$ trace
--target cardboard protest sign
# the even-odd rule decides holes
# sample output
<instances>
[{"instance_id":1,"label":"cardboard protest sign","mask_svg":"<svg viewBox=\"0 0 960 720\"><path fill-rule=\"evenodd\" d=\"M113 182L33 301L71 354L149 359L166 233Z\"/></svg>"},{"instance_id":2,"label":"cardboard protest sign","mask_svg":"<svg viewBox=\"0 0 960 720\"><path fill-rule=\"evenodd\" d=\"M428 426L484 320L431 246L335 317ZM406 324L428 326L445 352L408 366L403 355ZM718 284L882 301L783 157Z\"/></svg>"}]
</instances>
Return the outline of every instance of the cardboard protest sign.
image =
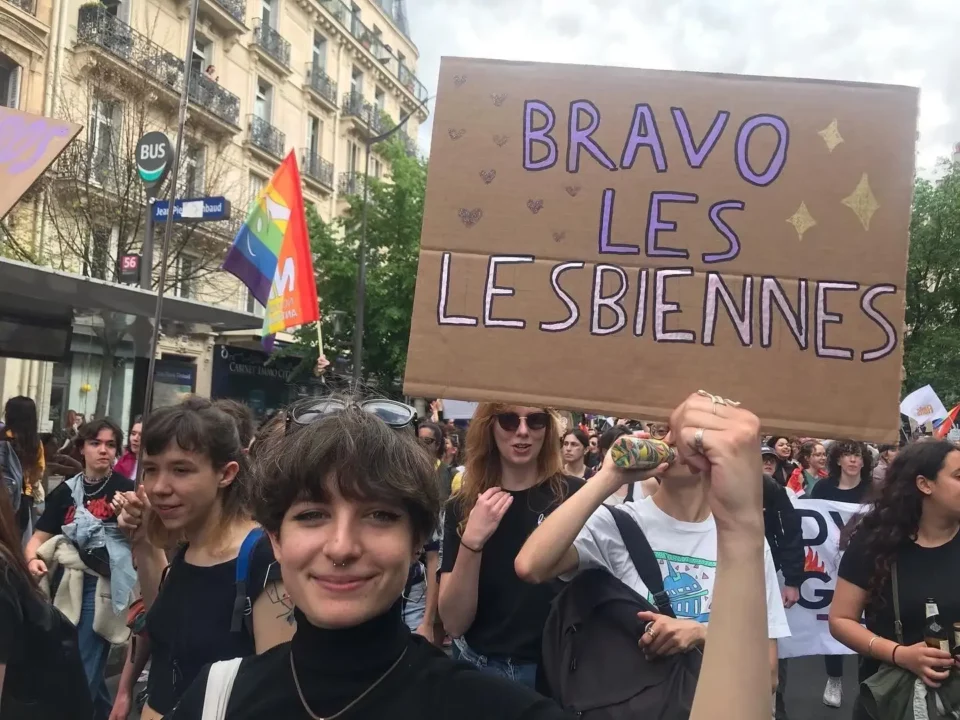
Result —
<instances>
[{"instance_id":1,"label":"cardboard protest sign","mask_svg":"<svg viewBox=\"0 0 960 720\"><path fill-rule=\"evenodd\" d=\"M39 116L0 106L0 220L4 217L30 187L79 133L83 127L67 121Z\"/></svg>"},{"instance_id":2,"label":"cardboard protest sign","mask_svg":"<svg viewBox=\"0 0 960 720\"><path fill-rule=\"evenodd\" d=\"M409 395L554 406L644 419L665 418L686 395L700 388L741 402L760 416L767 431L894 441L897 437L905 279L919 91L903 87L563 65L444 58L441 68L405 388Z\"/></svg>"}]
</instances>

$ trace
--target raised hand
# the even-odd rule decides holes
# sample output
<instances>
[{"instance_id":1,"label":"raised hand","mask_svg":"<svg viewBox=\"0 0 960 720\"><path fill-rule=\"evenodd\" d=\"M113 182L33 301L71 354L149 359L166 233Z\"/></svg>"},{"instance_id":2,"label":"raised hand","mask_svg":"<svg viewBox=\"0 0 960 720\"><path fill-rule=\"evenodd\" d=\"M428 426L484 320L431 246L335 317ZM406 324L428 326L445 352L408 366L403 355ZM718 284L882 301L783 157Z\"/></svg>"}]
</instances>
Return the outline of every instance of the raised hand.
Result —
<instances>
[{"instance_id":1,"label":"raised hand","mask_svg":"<svg viewBox=\"0 0 960 720\"><path fill-rule=\"evenodd\" d=\"M475 550L479 551L496 530L513 501L513 496L499 487L490 488L479 496L470 514L461 538L462 543Z\"/></svg>"},{"instance_id":2,"label":"raised hand","mask_svg":"<svg viewBox=\"0 0 960 720\"><path fill-rule=\"evenodd\" d=\"M145 539L145 514L150 507L150 503L143 485L140 485L135 492L126 492L122 494L121 508L118 518L118 526L135 545Z\"/></svg>"}]
</instances>

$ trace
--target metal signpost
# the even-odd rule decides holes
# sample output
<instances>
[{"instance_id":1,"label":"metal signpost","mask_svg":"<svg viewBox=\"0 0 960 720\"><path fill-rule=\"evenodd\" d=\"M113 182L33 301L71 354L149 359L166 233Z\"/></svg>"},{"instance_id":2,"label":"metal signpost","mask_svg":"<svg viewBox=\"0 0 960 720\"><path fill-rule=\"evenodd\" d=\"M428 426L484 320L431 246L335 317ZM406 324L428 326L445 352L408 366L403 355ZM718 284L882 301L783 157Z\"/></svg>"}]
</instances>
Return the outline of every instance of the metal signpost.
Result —
<instances>
[{"instance_id":1,"label":"metal signpost","mask_svg":"<svg viewBox=\"0 0 960 720\"><path fill-rule=\"evenodd\" d=\"M137 142L136 153L136 161L138 173L146 188L147 202L147 215L140 267L140 286L150 291L152 283L153 251L154 241L154 214L151 210L161 186L168 175L173 158L173 148L167 136L161 132L156 131L147 133Z\"/></svg>"}]
</instances>

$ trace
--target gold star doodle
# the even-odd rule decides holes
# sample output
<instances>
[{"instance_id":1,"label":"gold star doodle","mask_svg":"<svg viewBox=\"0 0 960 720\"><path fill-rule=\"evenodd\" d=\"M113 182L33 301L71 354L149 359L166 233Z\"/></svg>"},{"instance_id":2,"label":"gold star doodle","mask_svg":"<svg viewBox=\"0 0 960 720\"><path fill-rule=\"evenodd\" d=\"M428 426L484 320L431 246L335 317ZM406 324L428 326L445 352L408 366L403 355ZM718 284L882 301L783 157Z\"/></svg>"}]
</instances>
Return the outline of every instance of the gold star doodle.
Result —
<instances>
[{"instance_id":1,"label":"gold star doodle","mask_svg":"<svg viewBox=\"0 0 960 720\"><path fill-rule=\"evenodd\" d=\"M857 216L860 220L865 230L869 232L869 228L871 219L880 206L872 192L868 179L868 175L864 172L856 188L852 194L840 201L845 205L851 209Z\"/></svg>"},{"instance_id":2,"label":"gold star doodle","mask_svg":"<svg viewBox=\"0 0 960 720\"><path fill-rule=\"evenodd\" d=\"M802 241L804 233L817 224L816 220L812 216L806 206L802 201L798 209L786 222L794 226L797 232L799 241Z\"/></svg>"},{"instance_id":3,"label":"gold star doodle","mask_svg":"<svg viewBox=\"0 0 960 720\"><path fill-rule=\"evenodd\" d=\"M838 145L844 142L843 138L840 134L838 128L838 123L837 119L833 119L829 125L818 133L824 141L828 149L828 152L832 152Z\"/></svg>"}]
</instances>

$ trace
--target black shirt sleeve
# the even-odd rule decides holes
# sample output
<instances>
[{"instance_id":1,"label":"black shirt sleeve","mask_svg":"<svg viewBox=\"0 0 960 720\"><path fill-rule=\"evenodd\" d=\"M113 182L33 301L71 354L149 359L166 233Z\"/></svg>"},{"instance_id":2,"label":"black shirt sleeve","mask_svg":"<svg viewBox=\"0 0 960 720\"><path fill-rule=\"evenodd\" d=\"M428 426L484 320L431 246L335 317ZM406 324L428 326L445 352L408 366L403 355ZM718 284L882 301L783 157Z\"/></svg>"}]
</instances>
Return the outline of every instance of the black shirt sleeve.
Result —
<instances>
[{"instance_id":1,"label":"black shirt sleeve","mask_svg":"<svg viewBox=\"0 0 960 720\"><path fill-rule=\"evenodd\" d=\"M868 589L873 569L873 563L869 560L865 541L862 533L856 532L853 536L841 559L837 576L863 589Z\"/></svg>"},{"instance_id":2,"label":"black shirt sleeve","mask_svg":"<svg viewBox=\"0 0 960 720\"><path fill-rule=\"evenodd\" d=\"M23 612L16 590L20 583L12 576L13 570L7 566L4 562L0 561L0 664L8 664L18 653L16 648L21 648L24 641L24 621Z\"/></svg>"},{"instance_id":3,"label":"black shirt sleeve","mask_svg":"<svg viewBox=\"0 0 960 720\"><path fill-rule=\"evenodd\" d=\"M452 500L447 502L444 513L443 530L441 541L440 568L439 573L452 573L457 557L460 544L460 539L457 527L459 523L459 504L457 500Z\"/></svg>"},{"instance_id":4,"label":"black shirt sleeve","mask_svg":"<svg viewBox=\"0 0 960 720\"><path fill-rule=\"evenodd\" d=\"M269 538L265 532L253 549L250 560L247 591L251 604L255 602L267 584L282 580L279 564L275 559Z\"/></svg>"},{"instance_id":5,"label":"black shirt sleeve","mask_svg":"<svg viewBox=\"0 0 960 720\"><path fill-rule=\"evenodd\" d=\"M35 529L52 535L61 535L61 528L65 523L67 510L74 505L70 489L64 481L46 497L44 512L36 522Z\"/></svg>"},{"instance_id":6,"label":"black shirt sleeve","mask_svg":"<svg viewBox=\"0 0 960 720\"><path fill-rule=\"evenodd\" d=\"M574 717L566 713L553 701L517 682L468 669L450 674L449 682L443 684L438 692L440 706L434 716L440 718L456 718L460 720L485 720L492 717L501 720L570 720Z\"/></svg>"},{"instance_id":7,"label":"black shirt sleeve","mask_svg":"<svg viewBox=\"0 0 960 720\"><path fill-rule=\"evenodd\" d=\"M798 587L802 584L805 560L802 536L802 524L800 516L790 500L786 490L774 482L773 495L774 506L777 512L782 530L782 541L779 550L781 567L786 585L792 587Z\"/></svg>"}]
</instances>

